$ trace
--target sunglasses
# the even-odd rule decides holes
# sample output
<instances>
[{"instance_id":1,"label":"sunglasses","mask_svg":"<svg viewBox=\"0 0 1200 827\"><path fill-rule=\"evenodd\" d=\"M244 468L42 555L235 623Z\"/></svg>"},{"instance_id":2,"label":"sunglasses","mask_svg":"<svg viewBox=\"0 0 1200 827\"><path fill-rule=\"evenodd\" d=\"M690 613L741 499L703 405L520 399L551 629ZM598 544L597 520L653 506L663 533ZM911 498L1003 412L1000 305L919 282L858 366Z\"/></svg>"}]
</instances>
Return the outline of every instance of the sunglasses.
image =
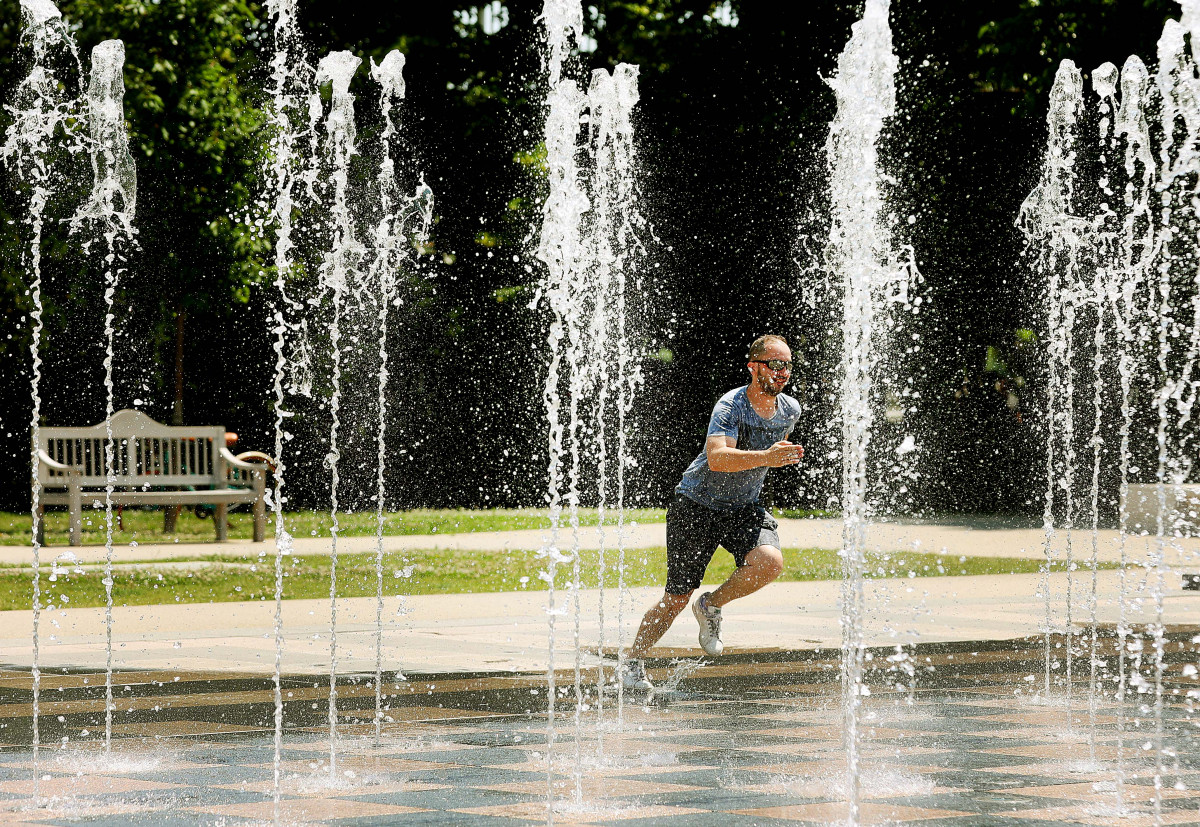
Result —
<instances>
[{"instance_id":1,"label":"sunglasses","mask_svg":"<svg viewBox=\"0 0 1200 827\"><path fill-rule=\"evenodd\" d=\"M751 360L752 363L765 364L771 371L791 371L793 366L793 362L788 360L773 359L771 360Z\"/></svg>"}]
</instances>

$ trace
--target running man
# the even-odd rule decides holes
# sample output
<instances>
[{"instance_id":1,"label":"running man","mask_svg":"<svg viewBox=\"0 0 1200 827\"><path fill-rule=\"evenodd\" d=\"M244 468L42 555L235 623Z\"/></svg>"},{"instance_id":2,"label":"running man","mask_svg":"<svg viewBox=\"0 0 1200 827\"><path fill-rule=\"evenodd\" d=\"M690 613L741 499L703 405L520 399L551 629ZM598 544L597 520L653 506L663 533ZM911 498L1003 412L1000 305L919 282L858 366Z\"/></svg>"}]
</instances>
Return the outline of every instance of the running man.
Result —
<instances>
[{"instance_id":1,"label":"running man","mask_svg":"<svg viewBox=\"0 0 1200 827\"><path fill-rule=\"evenodd\" d=\"M644 616L621 676L626 689L652 690L642 658L658 642L690 600L718 546L732 554L738 568L719 589L701 594L691 608L699 624L699 643L707 655L719 655L723 648L720 634L722 606L754 592L776 579L783 569L777 522L757 503L768 469L797 464L803 456L803 447L787 440L801 415L798 401L782 392L791 376L792 354L782 336L764 335L751 343L748 360L749 384L726 393L716 404L710 420L705 447L685 472L667 512L667 581L664 595Z\"/></svg>"}]
</instances>

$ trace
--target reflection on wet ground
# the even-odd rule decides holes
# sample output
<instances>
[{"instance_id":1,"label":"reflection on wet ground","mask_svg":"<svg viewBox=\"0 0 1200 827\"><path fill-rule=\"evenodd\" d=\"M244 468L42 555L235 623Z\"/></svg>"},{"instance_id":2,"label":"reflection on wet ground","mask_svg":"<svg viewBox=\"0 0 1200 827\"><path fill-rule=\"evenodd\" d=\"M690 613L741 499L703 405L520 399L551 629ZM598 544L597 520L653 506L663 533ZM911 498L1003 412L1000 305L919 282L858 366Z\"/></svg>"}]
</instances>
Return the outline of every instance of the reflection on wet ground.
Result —
<instances>
[{"instance_id":1,"label":"reflection on wet ground","mask_svg":"<svg viewBox=\"0 0 1200 827\"><path fill-rule=\"evenodd\" d=\"M713 825L825 824L846 819L838 656L829 650L734 654L696 666L666 659L650 662L652 675L661 685L673 671L679 686L646 699L588 692L577 720L572 674L562 674L555 743L548 750L544 675L388 676L382 736L374 738L375 697L372 677L346 677L339 686L340 739L335 770L330 772L327 676L291 676L284 681L285 722L280 809L281 823L396 824L545 824L551 790L555 823ZM943 825L1200 824L1200 753L1189 690L1197 688L1192 629L1175 628L1169 636L1163 685L1162 749L1156 762L1153 669L1147 646L1126 664L1133 688L1123 710L1111 699L1117 665L1112 640L1101 640L1098 676L1106 691L1089 700L1086 654L1072 660L1073 690L1068 694L1060 639L1053 696L1041 697L1044 640L939 644L910 648L911 660L887 660L894 650L872 651L871 694L866 703L862 822ZM0 672L0 822L42 824L240 824L273 820L273 681L255 675L124 672L116 675L113 750L103 754L103 674L67 672L43 676L41 709L40 806L34 806L29 673ZM911 689L906 664L916 665L917 685Z\"/></svg>"}]
</instances>

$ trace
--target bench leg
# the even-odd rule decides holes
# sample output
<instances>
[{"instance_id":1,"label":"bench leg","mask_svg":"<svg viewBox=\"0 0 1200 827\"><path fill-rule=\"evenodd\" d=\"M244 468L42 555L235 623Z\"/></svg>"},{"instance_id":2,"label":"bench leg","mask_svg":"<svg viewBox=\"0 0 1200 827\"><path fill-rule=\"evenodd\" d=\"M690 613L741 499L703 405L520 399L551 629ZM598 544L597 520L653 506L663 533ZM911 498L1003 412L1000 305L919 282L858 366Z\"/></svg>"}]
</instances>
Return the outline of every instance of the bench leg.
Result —
<instances>
[{"instance_id":1,"label":"bench leg","mask_svg":"<svg viewBox=\"0 0 1200 827\"><path fill-rule=\"evenodd\" d=\"M216 542L225 542L227 538L228 521L227 519L228 505L224 503L220 503L215 506L214 520L216 528Z\"/></svg>"},{"instance_id":2,"label":"bench leg","mask_svg":"<svg viewBox=\"0 0 1200 827\"><path fill-rule=\"evenodd\" d=\"M177 529L177 523L181 510L181 506L175 505L168 505L164 510L164 525L163 530L165 534L174 534Z\"/></svg>"},{"instance_id":3,"label":"bench leg","mask_svg":"<svg viewBox=\"0 0 1200 827\"><path fill-rule=\"evenodd\" d=\"M82 540L81 536L82 530L82 495L81 488L73 485L69 490L69 542L71 546L80 546Z\"/></svg>"},{"instance_id":4,"label":"bench leg","mask_svg":"<svg viewBox=\"0 0 1200 827\"><path fill-rule=\"evenodd\" d=\"M43 503L39 502L37 513L37 520L38 520L36 537L37 543L41 546L45 546L45 507Z\"/></svg>"},{"instance_id":5,"label":"bench leg","mask_svg":"<svg viewBox=\"0 0 1200 827\"><path fill-rule=\"evenodd\" d=\"M260 495L255 501L253 507L253 542L263 542L265 537L266 519L266 512L264 498Z\"/></svg>"}]
</instances>

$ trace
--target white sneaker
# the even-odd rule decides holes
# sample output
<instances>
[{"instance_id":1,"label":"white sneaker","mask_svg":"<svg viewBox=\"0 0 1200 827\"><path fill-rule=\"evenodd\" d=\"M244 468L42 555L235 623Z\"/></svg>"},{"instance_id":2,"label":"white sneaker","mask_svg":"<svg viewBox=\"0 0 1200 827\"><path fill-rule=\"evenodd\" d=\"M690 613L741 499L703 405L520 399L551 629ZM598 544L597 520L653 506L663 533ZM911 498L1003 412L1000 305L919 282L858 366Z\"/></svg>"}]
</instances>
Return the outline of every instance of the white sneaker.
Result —
<instances>
[{"instance_id":1,"label":"white sneaker","mask_svg":"<svg viewBox=\"0 0 1200 827\"><path fill-rule=\"evenodd\" d=\"M708 605L709 593L705 592L695 601L692 608L699 625L699 643L706 654L713 656L721 654L724 645L720 639L721 617L721 608Z\"/></svg>"},{"instance_id":2,"label":"white sneaker","mask_svg":"<svg viewBox=\"0 0 1200 827\"><path fill-rule=\"evenodd\" d=\"M624 667L621 674L621 682L626 690L651 691L654 687L648 676L643 659L632 658L624 661Z\"/></svg>"}]
</instances>

